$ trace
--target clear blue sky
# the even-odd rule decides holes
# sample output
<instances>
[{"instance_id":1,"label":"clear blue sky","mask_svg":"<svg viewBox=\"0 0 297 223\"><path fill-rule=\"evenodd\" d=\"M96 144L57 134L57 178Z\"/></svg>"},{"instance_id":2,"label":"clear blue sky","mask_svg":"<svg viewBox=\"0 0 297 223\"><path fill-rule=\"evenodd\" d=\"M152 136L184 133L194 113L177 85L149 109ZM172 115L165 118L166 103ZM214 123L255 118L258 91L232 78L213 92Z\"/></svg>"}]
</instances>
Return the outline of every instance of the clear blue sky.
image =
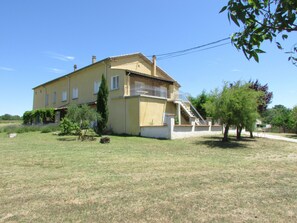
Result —
<instances>
[{"instance_id":1,"label":"clear blue sky","mask_svg":"<svg viewBox=\"0 0 297 223\"><path fill-rule=\"evenodd\" d=\"M75 63L80 68L91 63L91 56L96 55L98 60L111 56L140 52L146 55L164 53L192 47L227 37L239 29L229 24L226 14L219 14L220 9L228 1L216 0L201 1L193 0L176 1L168 0L152 0L148 1L130 0L101 1L91 0L0 0L0 115L7 113L22 115L24 111L32 109L33 97L32 88L40 84L72 71ZM157 61L159 66L167 72L183 86L181 90L195 96L203 90L209 91L222 86L223 81L231 81L257 79L263 84L268 83L270 89L274 94L272 106L278 104L282 104L288 107L292 107L297 104L297 68L287 61L288 55L277 49L274 43L268 43L263 46L267 53L261 56L259 64L253 61L247 61L242 53L237 51L232 45L225 46L170 59ZM288 51L297 40L297 35L293 33L285 43Z\"/></svg>"}]
</instances>

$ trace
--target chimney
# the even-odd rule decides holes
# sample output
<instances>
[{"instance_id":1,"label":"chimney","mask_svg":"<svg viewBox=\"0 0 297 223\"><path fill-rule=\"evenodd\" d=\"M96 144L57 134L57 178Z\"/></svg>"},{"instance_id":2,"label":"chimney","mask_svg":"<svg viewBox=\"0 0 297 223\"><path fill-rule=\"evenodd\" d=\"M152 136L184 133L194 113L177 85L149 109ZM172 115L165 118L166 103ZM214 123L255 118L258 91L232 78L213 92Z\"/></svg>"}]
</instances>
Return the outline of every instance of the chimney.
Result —
<instances>
[{"instance_id":1,"label":"chimney","mask_svg":"<svg viewBox=\"0 0 297 223\"><path fill-rule=\"evenodd\" d=\"M92 64L96 63L96 56L92 56Z\"/></svg>"},{"instance_id":2,"label":"chimney","mask_svg":"<svg viewBox=\"0 0 297 223\"><path fill-rule=\"evenodd\" d=\"M77 69L77 65L75 63L74 65L73 68L74 66L74 71L78 70Z\"/></svg>"},{"instance_id":3,"label":"chimney","mask_svg":"<svg viewBox=\"0 0 297 223\"><path fill-rule=\"evenodd\" d=\"M156 76L156 57L154 54L152 57L153 68L152 72L152 76Z\"/></svg>"}]
</instances>

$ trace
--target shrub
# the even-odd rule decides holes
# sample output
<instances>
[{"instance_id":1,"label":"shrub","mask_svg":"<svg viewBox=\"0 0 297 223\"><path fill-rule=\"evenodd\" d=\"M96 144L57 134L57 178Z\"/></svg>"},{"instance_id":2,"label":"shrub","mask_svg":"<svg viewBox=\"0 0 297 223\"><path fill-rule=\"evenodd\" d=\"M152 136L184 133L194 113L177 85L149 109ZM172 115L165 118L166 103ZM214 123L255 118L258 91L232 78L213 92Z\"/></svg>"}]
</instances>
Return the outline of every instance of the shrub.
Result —
<instances>
[{"instance_id":1,"label":"shrub","mask_svg":"<svg viewBox=\"0 0 297 223\"><path fill-rule=\"evenodd\" d=\"M67 118L64 118L60 123L59 127L60 127L61 134L64 135L76 134L80 129L78 125L78 124L75 123L71 121Z\"/></svg>"},{"instance_id":2,"label":"shrub","mask_svg":"<svg viewBox=\"0 0 297 223\"><path fill-rule=\"evenodd\" d=\"M44 109L39 109L31 111L26 111L23 115L23 123L26 124L39 123L43 123L54 122L54 109L52 108L48 108Z\"/></svg>"},{"instance_id":3,"label":"shrub","mask_svg":"<svg viewBox=\"0 0 297 223\"><path fill-rule=\"evenodd\" d=\"M23 123L26 124L32 124L33 116L33 112L31 111L26 111L23 115Z\"/></svg>"}]
</instances>

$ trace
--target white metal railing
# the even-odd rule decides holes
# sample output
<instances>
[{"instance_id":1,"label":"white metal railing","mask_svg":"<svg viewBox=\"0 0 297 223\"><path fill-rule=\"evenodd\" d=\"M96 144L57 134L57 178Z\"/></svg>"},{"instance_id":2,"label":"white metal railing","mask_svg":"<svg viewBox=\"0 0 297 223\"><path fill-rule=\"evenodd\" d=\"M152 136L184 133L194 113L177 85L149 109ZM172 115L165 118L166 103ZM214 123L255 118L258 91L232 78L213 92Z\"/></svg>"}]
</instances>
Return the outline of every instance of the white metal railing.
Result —
<instances>
[{"instance_id":1,"label":"white metal railing","mask_svg":"<svg viewBox=\"0 0 297 223\"><path fill-rule=\"evenodd\" d=\"M192 104L189 99L188 99L190 95L188 93L178 92L177 99L178 100L184 103L189 104L190 108L190 110L194 115L195 117L199 119L199 123L204 124L208 124L206 120L204 120L204 119L200 114L195 108Z\"/></svg>"},{"instance_id":2,"label":"white metal railing","mask_svg":"<svg viewBox=\"0 0 297 223\"><path fill-rule=\"evenodd\" d=\"M165 87L148 86L146 86L148 85L141 87L134 87L130 88L130 96L141 95L146 95L160 97L166 98L168 97L167 88Z\"/></svg>"}]
</instances>

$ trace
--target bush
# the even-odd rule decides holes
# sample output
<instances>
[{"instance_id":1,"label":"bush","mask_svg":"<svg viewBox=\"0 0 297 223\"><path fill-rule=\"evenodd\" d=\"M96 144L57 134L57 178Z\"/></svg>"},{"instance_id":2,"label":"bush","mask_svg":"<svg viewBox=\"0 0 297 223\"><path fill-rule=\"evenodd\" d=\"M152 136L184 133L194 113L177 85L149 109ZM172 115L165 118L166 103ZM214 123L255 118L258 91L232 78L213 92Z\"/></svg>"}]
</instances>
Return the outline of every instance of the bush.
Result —
<instances>
[{"instance_id":1,"label":"bush","mask_svg":"<svg viewBox=\"0 0 297 223\"><path fill-rule=\"evenodd\" d=\"M26 124L32 124L33 116L33 112L31 111L26 111L23 115L23 123Z\"/></svg>"},{"instance_id":2,"label":"bush","mask_svg":"<svg viewBox=\"0 0 297 223\"><path fill-rule=\"evenodd\" d=\"M78 125L78 124L75 123L71 121L67 118L64 118L60 123L59 127L60 127L61 134L64 135L77 134L80 129Z\"/></svg>"},{"instance_id":3,"label":"bush","mask_svg":"<svg viewBox=\"0 0 297 223\"><path fill-rule=\"evenodd\" d=\"M23 115L23 123L25 124L42 123L54 122L54 109L52 108L47 108L45 109L39 109L31 111L26 111Z\"/></svg>"}]
</instances>

